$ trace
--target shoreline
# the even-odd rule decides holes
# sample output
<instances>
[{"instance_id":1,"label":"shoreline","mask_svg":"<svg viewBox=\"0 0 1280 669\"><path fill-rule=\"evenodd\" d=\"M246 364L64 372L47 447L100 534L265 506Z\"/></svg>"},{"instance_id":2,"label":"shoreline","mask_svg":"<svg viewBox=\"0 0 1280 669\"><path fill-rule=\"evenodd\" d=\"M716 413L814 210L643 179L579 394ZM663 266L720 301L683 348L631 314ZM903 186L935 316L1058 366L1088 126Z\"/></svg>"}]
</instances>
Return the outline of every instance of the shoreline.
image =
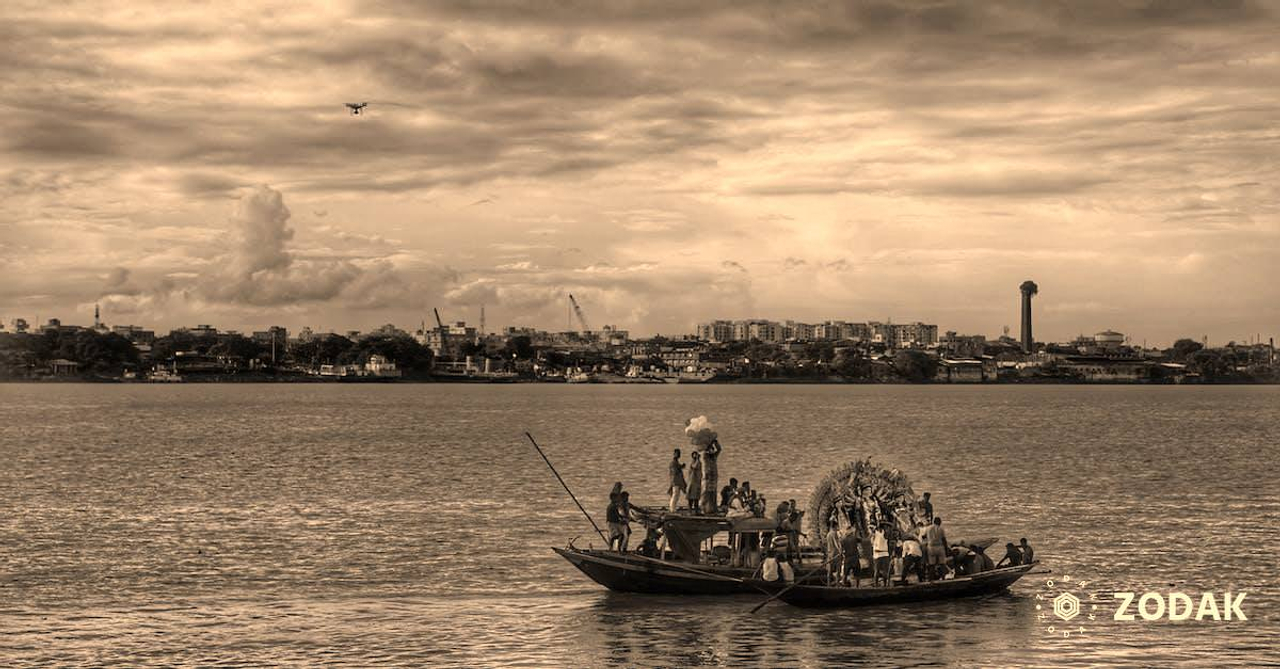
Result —
<instances>
[{"instance_id":1,"label":"shoreline","mask_svg":"<svg viewBox=\"0 0 1280 669\"><path fill-rule=\"evenodd\" d=\"M546 381L534 379L495 380L428 377L422 378L340 379L310 377L234 376L218 376L208 377L185 377L179 382L158 382L98 377L0 378L0 384L108 384L153 386L195 384L296 384L353 385L457 384L476 385L555 385L640 386L771 385L948 386L1018 386L1022 385L1121 386L1265 386L1280 385L1280 381L1230 380L1169 382L1137 381L1096 381L1057 379L1025 379L1000 381L968 382L885 380L803 378L795 379L728 379L683 383L667 383L652 381L596 381L568 384L563 381Z\"/></svg>"}]
</instances>

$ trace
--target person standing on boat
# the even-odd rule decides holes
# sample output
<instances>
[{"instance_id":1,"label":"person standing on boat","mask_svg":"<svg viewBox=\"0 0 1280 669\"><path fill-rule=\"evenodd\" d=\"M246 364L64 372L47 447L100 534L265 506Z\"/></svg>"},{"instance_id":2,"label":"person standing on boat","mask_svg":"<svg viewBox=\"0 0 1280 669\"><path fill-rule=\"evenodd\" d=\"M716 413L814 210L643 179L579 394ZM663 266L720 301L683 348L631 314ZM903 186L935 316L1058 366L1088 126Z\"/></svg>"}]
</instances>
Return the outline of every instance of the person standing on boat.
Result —
<instances>
[{"instance_id":1,"label":"person standing on boat","mask_svg":"<svg viewBox=\"0 0 1280 669\"><path fill-rule=\"evenodd\" d=\"M843 546L840 539L837 518L832 518L829 522L829 526L825 538L825 550L828 568L828 585L837 585L843 580L844 564Z\"/></svg>"},{"instance_id":2,"label":"person standing on boat","mask_svg":"<svg viewBox=\"0 0 1280 669\"><path fill-rule=\"evenodd\" d=\"M696 449L691 455L691 462L689 466L689 472L688 487L686 492L688 504L692 514L696 515L700 514L700 502L703 486L703 471L700 454Z\"/></svg>"},{"instance_id":3,"label":"person standing on boat","mask_svg":"<svg viewBox=\"0 0 1280 669\"><path fill-rule=\"evenodd\" d=\"M619 513L622 530L620 552L627 552L630 537L632 533L629 522L632 516L631 506L629 500L629 492L623 491L620 496Z\"/></svg>"},{"instance_id":4,"label":"person standing on boat","mask_svg":"<svg viewBox=\"0 0 1280 669\"><path fill-rule=\"evenodd\" d=\"M685 464L680 462L681 450L677 448L673 450L673 457L669 465L669 512L676 512L680 499L687 497L687 484L684 475L684 470Z\"/></svg>"},{"instance_id":5,"label":"person standing on boat","mask_svg":"<svg viewBox=\"0 0 1280 669\"><path fill-rule=\"evenodd\" d=\"M789 530L790 508L788 501L784 500L777 506L775 514L775 521L779 529L783 531Z\"/></svg>"},{"instance_id":6,"label":"person standing on boat","mask_svg":"<svg viewBox=\"0 0 1280 669\"><path fill-rule=\"evenodd\" d=\"M621 540L623 536L623 528L620 519L620 492L610 492L610 502L606 514L607 525L609 530L609 550L614 550L621 545Z\"/></svg>"},{"instance_id":7,"label":"person standing on boat","mask_svg":"<svg viewBox=\"0 0 1280 669\"><path fill-rule=\"evenodd\" d=\"M926 531L924 539L928 563L931 571L930 579L933 580L941 576L947 569L948 552L947 548L948 544L942 524L942 517L933 517L933 522Z\"/></svg>"},{"instance_id":8,"label":"person standing on boat","mask_svg":"<svg viewBox=\"0 0 1280 669\"><path fill-rule=\"evenodd\" d=\"M794 570L792 566L790 557L791 549L786 535L782 533L775 533L771 541L770 546L772 552L776 557L778 564L778 568L787 583L792 583L795 579Z\"/></svg>"},{"instance_id":9,"label":"person standing on boat","mask_svg":"<svg viewBox=\"0 0 1280 669\"><path fill-rule=\"evenodd\" d=\"M932 523L934 519L934 513L933 506L930 499L932 493L928 492L924 492L920 504L924 516L924 520L928 523Z\"/></svg>"},{"instance_id":10,"label":"person standing on boat","mask_svg":"<svg viewBox=\"0 0 1280 669\"><path fill-rule=\"evenodd\" d=\"M865 527L858 527L857 530L858 553L856 569L856 585L860 587L861 578L868 574L873 574L874 560L873 542L870 536L866 532Z\"/></svg>"},{"instance_id":11,"label":"person standing on boat","mask_svg":"<svg viewBox=\"0 0 1280 669\"><path fill-rule=\"evenodd\" d=\"M873 584L878 586L882 582L886 587L891 585L891 574L890 570L891 562L888 539L885 526L883 525L875 529L872 536L873 554L874 563Z\"/></svg>"},{"instance_id":12,"label":"person standing on boat","mask_svg":"<svg viewBox=\"0 0 1280 669\"><path fill-rule=\"evenodd\" d=\"M799 509L795 499L789 500L789 516L790 530L789 539L795 555L797 566L802 565L802 558L800 552L800 540L804 511Z\"/></svg>"},{"instance_id":13,"label":"person standing on boat","mask_svg":"<svg viewBox=\"0 0 1280 669\"><path fill-rule=\"evenodd\" d=\"M793 547L791 540L791 534L790 507L787 501L783 501L777 506L775 521L777 536L787 538L786 551L783 555L783 559L791 559L790 551Z\"/></svg>"},{"instance_id":14,"label":"person standing on boat","mask_svg":"<svg viewBox=\"0 0 1280 669\"><path fill-rule=\"evenodd\" d=\"M717 439L713 439L703 452L703 500L702 507L704 513L713 513L717 511L718 472L717 461L722 448Z\"/></svg>"},{"instance_id":15,"label":"person standing on boat","mask_svg":"<svg viewBox=\"0 0 1280 669\"><path fill-rule=\"evenodd\" d=\"M856 533L856 528L850 528L841 539L841 552L843 556L843 565L842 582L848 584L851 578L855 587L860 587L859 554L860 539Z\"/></svg>"}]
</instances>

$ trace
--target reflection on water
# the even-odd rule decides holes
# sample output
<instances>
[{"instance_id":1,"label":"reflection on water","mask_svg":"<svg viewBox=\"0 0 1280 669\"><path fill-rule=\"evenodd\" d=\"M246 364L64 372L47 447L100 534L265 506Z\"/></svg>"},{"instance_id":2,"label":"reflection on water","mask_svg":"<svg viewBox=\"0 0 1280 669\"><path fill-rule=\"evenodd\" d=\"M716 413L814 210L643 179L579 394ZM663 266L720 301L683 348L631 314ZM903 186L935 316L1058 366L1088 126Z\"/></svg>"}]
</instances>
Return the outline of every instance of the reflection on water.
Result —
<instances>
[{"instance_id":1,"label":"reflection on water","mask_svg":"<svg viewBox=\"0 0 1280 669\"><path fill-rule=\"evenodd\" d=\"M6 665L371 663L557 666L666 666L1013 665L1114 662L1165 665L1185 662L1255 665L1273 656L1276 615L1280 478L1273 465L1280 436L1280 388L938 387L268 386L0 386L0 402L0 658ZM905 469L934 499L955 535L1029 537L1055 578L1068 575L1111 590L1247 591L1249 621L1215 625L1102 621L1078 638L1049 635L1034 609L1046 576L1024 578L1010 593L972 600L847 610L798 610L777 602L751 615L759 597L689 598L615 594L601 589L547 549L551 545L593 543L592 531L521 435L531 429L592 514L602 515L611 482L623 479L639 503L656 503L662 495L667 459L686 417L710 415L722 429L721 478L749 479L771 499L806 499L810 486L829 469L852 458L870 457Z\"/></svg>"}]
</instances>

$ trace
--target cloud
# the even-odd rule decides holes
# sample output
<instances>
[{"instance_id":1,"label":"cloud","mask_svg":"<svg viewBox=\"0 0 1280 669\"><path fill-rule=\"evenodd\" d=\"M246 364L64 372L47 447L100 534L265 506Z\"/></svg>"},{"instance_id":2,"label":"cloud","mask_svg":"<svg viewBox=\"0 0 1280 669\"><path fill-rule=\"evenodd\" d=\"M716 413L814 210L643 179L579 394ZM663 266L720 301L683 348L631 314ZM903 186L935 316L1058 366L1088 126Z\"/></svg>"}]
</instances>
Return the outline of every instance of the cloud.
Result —
<instances>
[{"instance_id":1,"label":"cloud","mask_svg":"<svg viewBox=\"0 0 1280 669\"><path fill-rule=\"evenodd\" d=\"M633 331L683 328L706 311L887 310L895 299L915 312L953 314L952 328L991 333L1000 325L972 305L1002 303L1007 273L1098 291L1142 273L1132 310L1138 323L1174 337L1174 312L1230 326L1259 319L1278 298L1271 253L1280 252L1280 170L1275 157L1277 7L1249 0L1038 3L879 0L781 5L765 0L686 2L500 2L353 0L303 12L266 0L252 17L235 4L117 5L73 1L69 4L10 3L0 24L0 252L0 309L73 310L104 292L172 322L208 313L238 321L275 317L331 322L420 317L424 305L496 299L490 320L558 325L566 289ZM325 217L328 228L309 227L258 185L272 183L312 224ZM1257 286L1228 306L1213 289L1229 276L1234 285ZM370 99L368 114L352 117L341 102ZM875 297L848 287L877 273ZM785 270L753 284L748 269L780 267ZM114 267L130 271L118 285L109 280Z\"/></svg>"},{"instance_id":2,"label":"cloud","mask_svg":"<svg viewBox=\"0 0 1280 669\"><path fill-rule=\"evenodd\" d=\"M387 259L298 259L290 247L296 231L288 225L292 215L280 192L262 184L246 191L237 202L229 222L227 250L200 273L172 273L149 288L140 288L131 280L131 270L120 266L109 271L103 294L116 310L133 313L176 300L215 305L239 305L251 308L288 307L339 300L349 307L360 309L421 305L416 289ZM445 267L429 265L425 268L431 279L445 285L457 280L456 273Z\"/></svg>"}]
</instances>

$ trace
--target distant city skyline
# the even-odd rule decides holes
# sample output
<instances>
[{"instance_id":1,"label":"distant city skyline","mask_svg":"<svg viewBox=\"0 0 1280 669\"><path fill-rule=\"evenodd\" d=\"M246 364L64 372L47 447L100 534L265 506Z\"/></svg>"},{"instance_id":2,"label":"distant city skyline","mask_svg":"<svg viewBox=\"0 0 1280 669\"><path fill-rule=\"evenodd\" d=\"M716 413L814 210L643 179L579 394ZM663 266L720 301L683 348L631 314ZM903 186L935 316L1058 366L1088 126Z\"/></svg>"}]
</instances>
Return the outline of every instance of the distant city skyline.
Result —
<instances>
[{"instance_id":1,"label":"distant city skyline","mask_svg":"<svg viewBox=\"0 0 1280 669\"><path fill-rule=\"evenodd\" d=\"M1280 9L1267 3L828 3L781 12L768 2L574 4L337 2L304 11L277 2L187 4L15 1L0 8L6 43L0 61L0 316L87 322L97 301L108 321L168 328L208 322L243 331L274 324L343 330L431 322L433 306L447 319L475 322L483 303L490 323L563 329L572 292L596 327L611 323L637 335L689 333L699 320L744 318L924 321L963 333L1019 336L1019 282L1035 280L1035 338L1047 342L1112 328L1151 343L1190 337L1226 342L1280 331L1280 171L1274 139L1280 96L1274 64ZM346 101L370 103L353 116Z\"/></svg>"},{"instance_id":2,"label":"distant city skyline","mask_svg":"<svg viewBox=\"0 0 1280 669\"><path fill-rule=\"evenodd\" d=\"M923 326L928 329L923 341L932 343L952 332L960 336L983 336L992 341L1008 336L1012 341L1020 341L1020 330L1014 326L996 333L959 331L941 324L918 320L831 318L811 320L783 318L750 317L737 319L706 319L694 324L688 331L674 332L637 333L615 324L605 324L591 329L598 333L610 329L625 333L633 339L646 339L654 336L681 337L691 336L714 341L728 341L761 338L749 329L746 336L732 336L726 339L704 332L708 326L718 322L749 323L755 322L782 325L797 324L821 329L824 324L845 324L859 334L847 336L784 337L804 340L857 339L871 339L876 325L916 328ZM174 330L210 327L219 332L235 332L248 335L276 327L285 327L292 337L305 328L317 333L369 332L389 324L410 333L437 329L433 318L412 323L382 322L361 327L330 326L305 323L291 325L284 322L252 323L239 328L211 322L159 325L143 322L112 322L99 313L99 305L94 305L89 320L84 322L57 316L27 318L19 315L0 317L0 332L13 332L16 318L26 321L29 332L36 332L51 319L57 319L60 325L89 327L100 324L104 330L134 328L153 331L158 336ZM1185 334L1166 341L1157 341L1107 327L1073 333L1063 337L1033 338L1036 343L1069 343L1081 338L1091 338L1097 335L1123 335L1128 345L1167 349L1176 339L1191 339L1201 343L1208 335ZM530 329L553 333L582 331L582 327L570 317L562 327L533 325L521 323L501 324L488 323L484 331L490 334L501 334L508 329ZM1208 339L1210 345L1266 343L1276 335L1259 332L1221 340ZM479 321L464 318L442 319L446 326L463 323L470 329L478 329ZM907 340L914 341L916 330L911 329ZM867 333L861 333L869 325L873 326Z\"/></svg>"}]
</instances>

